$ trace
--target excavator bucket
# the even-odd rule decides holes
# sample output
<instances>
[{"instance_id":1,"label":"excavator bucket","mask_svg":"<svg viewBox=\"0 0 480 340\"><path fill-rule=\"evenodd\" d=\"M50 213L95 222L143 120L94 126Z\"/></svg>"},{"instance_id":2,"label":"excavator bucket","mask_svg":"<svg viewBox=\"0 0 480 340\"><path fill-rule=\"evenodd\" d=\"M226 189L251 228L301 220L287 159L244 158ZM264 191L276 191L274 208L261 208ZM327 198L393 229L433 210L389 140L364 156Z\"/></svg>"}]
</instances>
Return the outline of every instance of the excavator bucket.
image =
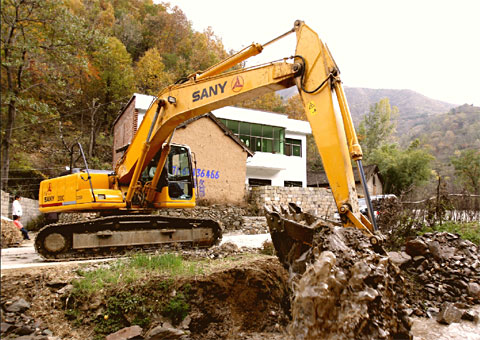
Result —
<instances>
[{"instance_id":1,"label":"excavator bucket","mask_svg":"<svg viewBox=\"0 0 480 340\"><path fill-rule=\"evenodd\" d=\"M277 257L284 267L296 273L302 274L306 270L306 265L313 254L315 246L319 245L319 240L317 236L322 228L331 228L342 227L341 223L317 216L303 211L302 208L293 203L289 203L287 207L281 206L281 208L264 206L264 210L272 241L275 248ZM377 232L376 235L366 234L374 251L380 254L386 254L382 245L383 241L383 236Z\"/></svg>"},{"instance_id":2,"label":"excavator bucket","mask_svg":"<svg viewBox=\"0 0 480 340\"><path fill-rule=\"evenodd\" d=\"M305 261L308 255L312 250L315 231L319 228L331 226L336 224L306 212L303 212L301 208L294 203L289 203L288 207L281 206L281 208L264 206L265 214L272 240L277 256L282 264L287 268L289 268L296 272L303 272L305 269Z\"/></svg>"}]
</instances>

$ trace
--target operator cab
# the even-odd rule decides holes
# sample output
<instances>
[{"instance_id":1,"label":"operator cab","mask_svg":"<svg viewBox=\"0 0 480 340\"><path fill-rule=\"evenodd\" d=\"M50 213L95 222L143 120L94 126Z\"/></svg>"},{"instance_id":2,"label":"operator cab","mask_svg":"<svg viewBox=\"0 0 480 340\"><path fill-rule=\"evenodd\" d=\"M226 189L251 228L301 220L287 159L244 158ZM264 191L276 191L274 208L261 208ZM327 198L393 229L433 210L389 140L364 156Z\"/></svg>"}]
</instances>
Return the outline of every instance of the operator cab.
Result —
<instances>
[{"instance_id":1,"label":"operator cab","mask_svg":"<svg viewBox=\"0 0 480 340\"><path fill-rule=\"evenodd\" d=\"M159 193L163 196L167 194L171 200L192 200L194 183L190 150L188 146L175 144L170 144L170 151L159 179L156 190ZM151 161L142 174L141 180L144 184L147 182L152 181L156 171L161 152L160 150ZM168 191L164 189L168 187Z\"/></svg>"}]
</instances>

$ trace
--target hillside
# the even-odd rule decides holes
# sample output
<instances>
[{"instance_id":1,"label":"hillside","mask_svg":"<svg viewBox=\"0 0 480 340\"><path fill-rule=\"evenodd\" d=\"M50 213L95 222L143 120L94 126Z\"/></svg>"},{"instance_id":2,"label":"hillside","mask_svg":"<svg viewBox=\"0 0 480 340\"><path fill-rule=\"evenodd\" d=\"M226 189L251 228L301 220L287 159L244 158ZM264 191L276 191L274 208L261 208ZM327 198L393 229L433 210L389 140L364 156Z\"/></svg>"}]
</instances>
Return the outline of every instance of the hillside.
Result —
<instances>
[{"instance_id":1,"label":"hillside","mask_svg":"<svg viewBox=\"0 0 480 340\"><path fill-rule=\"evenodd\" d=\"M456 105L432 99L414 91L410 90L380 89L374 89L350 87L345 87L345 91L347 98L354 120L360 119L364 114L369 112L371 105L386 97L390 99L390 104L399 108L402 119L411 119L420 116L425 116L439 114L447 112Z\"/></svg>"},{"instance_id":2,"label":"hillside","mask_svg":"<svg viewBox=\"0 0 480 340\"><path fill-rule=\"evenodd\" d=\"M385 97L389 98L390 104L399 108L399 115L397 118L398 123L397 127L397 131L401 136L413 128L423 126L422 123L434 116L448 112L456 105L429 98L421 94L411 90L381 89L376 89L349 87L345 87L345 92L354 122L357 125L361 120L364 115L370 111L370 106L378 102ZM277 93L285 100L298 93L295 87L279 91Z\"/></svg>"},{"instance_id":3,"label":"hillside","mask_svg":"<svg viewBox=\"0 0 480 340\"><path fill-rule=\"evenodd\" d=\"M437 157L437 161L446 164L457 150L472 149L480 149L480 107L465 105L452 109L447 113L437 115L417 122L408 133L404 134L399 140L406 142L418 138L430 148L433 154Z\"/></svg>"}]
</instances>

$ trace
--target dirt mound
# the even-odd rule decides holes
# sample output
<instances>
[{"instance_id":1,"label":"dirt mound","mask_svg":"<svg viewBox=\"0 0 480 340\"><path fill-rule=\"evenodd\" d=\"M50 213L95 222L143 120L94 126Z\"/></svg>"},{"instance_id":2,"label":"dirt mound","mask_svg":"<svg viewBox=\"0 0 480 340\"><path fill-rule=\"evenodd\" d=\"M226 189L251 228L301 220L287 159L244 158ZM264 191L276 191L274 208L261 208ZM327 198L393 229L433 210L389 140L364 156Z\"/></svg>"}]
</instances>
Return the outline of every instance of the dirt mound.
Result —
<instances>
[{"instance_id":1,"label":"dirt mound","mask_svg":"<svg viewBox=\"0 0 480 340\"><path fill-rule=\"evenodd\" d=\"M293 320L290 326L290 332L297 339L409 339L411 325L402 302L405 291L400 271L388 258L374 252L367 237L359 230L352 228L324 227L317 231L314 240L314 248L307 256L307 269L295 285L292 307Z\"/></svg>"},{"instance_id":2,"label":"dirt mound","mask_svg":"<svg viewBox=\"0 0 480 340\"><path fill-rule=\"evenodd\" d=\"M78 278L77 270L82 267L73 266L69 269L38 269L27 274L23 273L2 277L2 308L21 297L32 306L25 312L29 318L21 321L21 316L4 319L2 313L2 321L30 327L38 322L42 324L42 330L47 328L62 339L77 340L100 338L125 327L140 325L144 336L151 330L166 323L189 333L188 340L236 339L284 339L281 335L289 321L290 297L291 293L288 283L288 274L275 257L259 255L237 256L232 260L219 262L214 272L190 277L185 277L173 280L163 276L154 275L128 286L112 289L105 287L96 294L89 296L72 294L72 279ZM99 268L108 264L96 264L92 268Z\"/></svg>"},{"instance_id":3,"label":"dirt mound","mask_svg":"<svg viewBox=\"0 0 480 340\"><path fill-rule=\"evenodd\" d=\"M22 234L18 228L16 227L12 221L4 220L2 217L1 222L1 248L5 248L20 245L23 239Z\"/></svg>"},{"instance_id":4,"label":"dirt mound","mask_svg":"<svg viewBox=\"0 0 480 340\"><path fill-rule=\"evenodd\" d=\"M256 261L200 278L192 283L192 295L196 298L191 302L192 306L190 329L192 333L192 339L199 339L208 340L232 338L237 339L235 335L239 332L268 332L277 330L281 326L285 326L288 322L289 299L290 293L288 286L288 275L275 258L267 258Z\"/></svg>"}]
</instances>

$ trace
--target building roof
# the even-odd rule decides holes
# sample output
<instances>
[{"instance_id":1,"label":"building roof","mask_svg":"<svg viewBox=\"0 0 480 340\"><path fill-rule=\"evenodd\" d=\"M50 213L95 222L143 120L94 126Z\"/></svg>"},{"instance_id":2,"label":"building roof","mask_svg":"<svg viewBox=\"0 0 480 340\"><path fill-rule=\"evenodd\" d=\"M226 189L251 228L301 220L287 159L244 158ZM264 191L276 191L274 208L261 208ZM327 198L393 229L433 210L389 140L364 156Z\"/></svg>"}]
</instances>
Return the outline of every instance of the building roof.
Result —
<instances>
[{"instance_id":1,"label":"building roof","mask_svg":"<svg viewBox=\"0 0 480 340\"><path fill-rule=\"evenodd\" d=\"M323 171L319 172L307 171L307 186L315 187L317 186L321 187L325 186L329 186L328 180L325 172ZM367 180L375 174L377 174L381 177L379 173L378 166L376 165L365 165L364 168L365 176ZM357 170L354 168L354 178L356 183L360 183L360 176Z\"/></svg>"},{"instance_id":2,"label":"building roof","mask_svg":"<svg viewBox=\"0 0 480 340\"><path fill-rule=\"evenodd\" d=\"M215 115L210 112L193 118L192 118L179 125L177 128L184 128L188 125L200 119L204 118L208 118L214 122L222 131L236 143L246 152L250 158L254 155L254 152L249 149L240 139L231 132L231 130L226 127L223 123L219 121Z\"/></svg>"}]
</instances>

